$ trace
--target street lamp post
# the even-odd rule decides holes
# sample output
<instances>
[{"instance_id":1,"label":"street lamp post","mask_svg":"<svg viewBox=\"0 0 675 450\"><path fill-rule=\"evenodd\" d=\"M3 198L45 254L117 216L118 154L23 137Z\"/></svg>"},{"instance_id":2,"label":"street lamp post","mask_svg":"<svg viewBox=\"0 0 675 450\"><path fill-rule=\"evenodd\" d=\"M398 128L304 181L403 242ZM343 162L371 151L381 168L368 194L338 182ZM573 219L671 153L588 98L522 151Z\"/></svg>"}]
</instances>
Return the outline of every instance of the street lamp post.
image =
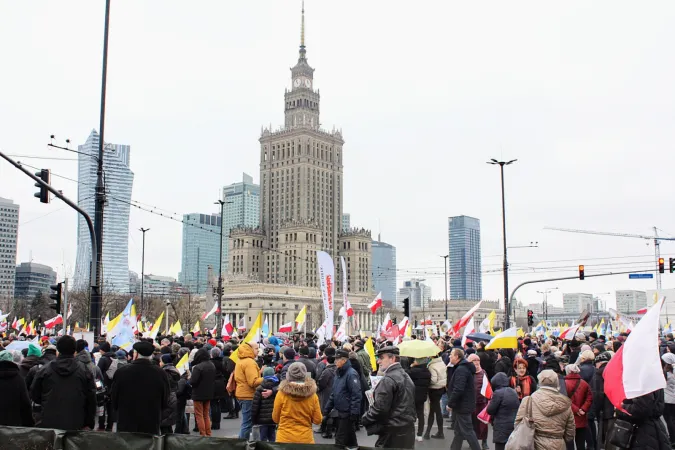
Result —
<instances>
[{"instance_id":1,"label":"street lamp post","mask_svg":"<svg viewBox=\"0 0 675 450\"><path fill-rule=\"evenodd\" d=\"M145 244L145 234L150 228L142 228L138 229L143 233L142 246L142 265L141 288L141 297L140 308L141 316L143 316L145 312L144 293L144 266Z\"/></svg>"},{"instance_id":2,"label":"street lamp post","mask_svg":"<svg viewBox=\"0 0 675 450\"><path fill-rule=\"evenodd\" d=\"M517 161L518 160L503 161L499 161L495 159L491 159L488 164L500 166L501 182L502 212L503 238L503 266L504 292L505 326L507 330L510 326L510 320L509 316L510 310L509 300L508 277L507 239L506 230L505 203L504 174L504 166L509 165Z\"/></svg>"},{"instance_id":3,"label":"street lamp post","mask_svg":"<svg viewBox=\"0 0 675 450\"><path fill-rule=\"evenodd\" d=\"M221 221L220 228L220 242L219 265L217 308L216 323L216 339L219 340L222 334L222 301L223 287L222 264L223 240L224 211L224 205L234 203L219 199L219 200L213 204L219 204L221 209L220 214Z\"/></svg>"},{"instance_id":4,"label":"street lamp post","mask_svg":"<svg viewBox=\"0 0 675 450\"><path fill-rule=\"evenodd\" d=\"M444 260L444 265L445 287L445 314L446 322L448 319L448 280L447 275L448 271L447 264L449 255L443 255L445 256L440 256L445 259Z\"/></svg>"},{"instance_id":5,"label":"street lamp post","mask_svg":"<svg viewBox=\"0 0 675 450\"><path fill-rule=\"evenodd\" d=\"M544 318L546 322L548 318L548 308L547 295L554 290L558 290L558 286L554 288L550 288L543 291L537 291L537 293L543 294L543 302L542 306Z\"/></svg>"}]
</instances>

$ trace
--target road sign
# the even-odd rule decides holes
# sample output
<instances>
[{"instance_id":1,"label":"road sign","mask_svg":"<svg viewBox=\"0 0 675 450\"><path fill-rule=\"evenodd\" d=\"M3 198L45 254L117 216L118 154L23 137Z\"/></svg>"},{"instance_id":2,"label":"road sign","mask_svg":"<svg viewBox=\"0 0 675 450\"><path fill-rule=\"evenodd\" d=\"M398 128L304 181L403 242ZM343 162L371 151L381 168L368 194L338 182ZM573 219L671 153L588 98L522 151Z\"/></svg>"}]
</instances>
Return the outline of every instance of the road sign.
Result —
<instances>
[{"instance_id":1,"label":"road sign","mask_svg":"<svg viewBox=\"0 0 675 450\"><path fill-rule=\"evenodd\" d=\"M629 274L629 279L653 279L653 274L649 273L640 273L636 274Z\"/></svg>"}]
</instances>

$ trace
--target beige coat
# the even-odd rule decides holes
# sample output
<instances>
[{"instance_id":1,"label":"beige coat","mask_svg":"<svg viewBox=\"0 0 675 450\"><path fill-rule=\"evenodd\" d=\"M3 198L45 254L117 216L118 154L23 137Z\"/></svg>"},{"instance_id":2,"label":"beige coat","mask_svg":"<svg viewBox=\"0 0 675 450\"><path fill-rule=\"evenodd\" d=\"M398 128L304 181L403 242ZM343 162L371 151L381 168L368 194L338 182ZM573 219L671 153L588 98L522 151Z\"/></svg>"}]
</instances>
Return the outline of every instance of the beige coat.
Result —
<instances>
[{"instance_id":1,"label":"beige coat","mask_svg":"<svg viewBox=\"0 0 675 450\"><path fill-rule=\"evenodd\" d=\"M535 437L534 446L535 450L566 450L565 442L573 440L575 435L575 424L570 399L552 388L542 387L530 396L523 399L516 416L515 425L519 424L527 414L528 404L532 401L532 412L535 428Z\"/></svg>"},{"instance_id":2,"label":"beige coat","mask_svg":"<svg viewBox=\"0 0 675 450\"><path fill-rule=\"evenodd\" d=\"M445 388L447 384L447 370L442 358L439 357L432 359L428 366L428 368L431 374L431 380L430 389L436 389Z\"/></svg>"}]
</instances>

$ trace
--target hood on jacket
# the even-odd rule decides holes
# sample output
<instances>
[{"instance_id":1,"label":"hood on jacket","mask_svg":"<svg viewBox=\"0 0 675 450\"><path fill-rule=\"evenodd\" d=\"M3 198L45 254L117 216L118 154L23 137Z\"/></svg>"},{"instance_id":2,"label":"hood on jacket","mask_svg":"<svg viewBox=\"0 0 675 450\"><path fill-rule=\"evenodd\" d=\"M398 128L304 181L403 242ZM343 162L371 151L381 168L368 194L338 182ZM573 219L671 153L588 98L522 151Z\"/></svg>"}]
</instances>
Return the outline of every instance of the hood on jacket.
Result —
<instances>
[{"instance_id":1,"label":"hood on jacket","mask_svg":"<svg viewBox=\"0 0 675 450\"><path fill-rule=\"evenodd\" d=\"M240 359L249 358L253 358L254 360L257 356L254 352L252 347L246 343L244 343L238 347L238 355Z\"/></svg>"},{"instance_id":2,"label":"hood on jacket","mask_svg":"<svg viewBox=\"0 0 675 450\"><path fill-rule=\"evenodd\" d=\"M177 369L173 364L167 364L162 367L162 368L167 374L170 377L177 381L180 379L181 375L179 371Z\"/></svg>"},{"instance_id":3,"label":"hood on jacket","mask_svg":"<svg viewBox=\"0 0 675 450\"><path fill-rule=\"evenodd\" d=\"M457 367L465 365L468 369L473 376L476 372L476 368L474 364L465 359L463 359L458 363Z\"/></svg>"},{"instance_id":4,"label":"hood on jacket","mask_svg":"<svg viewBox=\"0 0 675 450\"><path fill-rule=\"evenodd\" d=\"M293 382L289 382L286 380L284 380L280 383L279 390L285 394L293 398L294 397L302 400L315 394L317 390L316 382L312 378L307 378L303 383Z\"/></svg>"},{"instance_id":5,"label":"hood on jacket","mask_svg":"<svg viewBox=\"0 0 675 450\"><path fill-rule=\"evenodd\" d=\"M50 366L54 372L60 376L64 377L72 375L78 368L79 363L80 362L73 357L63 356L58 356L54 361L50 362Z\"/></svg>"},{"instance_id":6,"label":"hood on jacket","mask_svg":"<svg viewBox=\"0 0 675 450\"><path fill-rule=\"evenodd\" d=\"M12 361L0 361L0 379L8 379L13 377L17 375L19 371L17 364Z\"/></svg>"},{"instance_id":7,"label":"hood on jacket","mask_svg":"<svg viewBox=\"0 0 675 450\"><path fill-rule=\"evenodd\" d=\"M505 373L501 372L499 372L494 375L491 380L491 385L493 389L495 391L501 388L509 387L509 378Z\"/></svg>"},{"instance_id":8,"label":"hood on jacket","mask_svg":"<svg viewBox=\"0 0 675 450\"><path fill-rule=\"evenodd\" d=\"M77 353L75 358L79 361L85 364L86 365L94 363L90 354L87 350L83 350L78 353Z\"/></svg>"},{"instance_id":9,"label":"hood on jacket","mask_svg":"<svg viewBox=\"0 0 675 450\"><path fill-rule=\"evenodd\" d=\"M556 390L549 388L539 388L531 397L535 404L544 416L549 417L557 415L562 413L571 407L571 400L566 396L561 394Z\"/></svg>"},{"instance_id":10,"label":"hood on jacket","mask_svg":"<svg viewBox=\"0 0 675 450\"><path fill-rule=\"evenodd\" d=\"M40 363L39 362L39 358L36 356L28 356L24 358L23 358L19 365L23 368L27 370Z\"/></svg>"},{"instance_id":11,"label":"hood on jacket","mask_svg":"<svg viewBox=\"0 0 675 450\"><path fill-rule=\"evenodd\" d=\"M200 348L195 354L193 361L193 366L203 362L206 361L210 361L210 356L209 351L204 348Z\"/></svg>"}]
</instances>

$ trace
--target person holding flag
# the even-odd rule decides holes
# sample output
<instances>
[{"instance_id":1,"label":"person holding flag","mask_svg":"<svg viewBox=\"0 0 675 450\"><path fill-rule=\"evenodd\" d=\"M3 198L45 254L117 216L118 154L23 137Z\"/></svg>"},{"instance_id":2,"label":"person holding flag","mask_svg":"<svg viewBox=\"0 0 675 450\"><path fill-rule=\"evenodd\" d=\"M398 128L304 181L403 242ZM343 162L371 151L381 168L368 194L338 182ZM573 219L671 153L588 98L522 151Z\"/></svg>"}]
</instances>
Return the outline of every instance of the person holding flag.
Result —
<instances>
[{"instance_id":1,"label":"person holding flag","mask_svg":"<svg viewBox=\"0 0 675 450\"><path fill-rule=\"evenodd\" d=\"M471 363L473 363L476 370L474 374L474 385L476 396L476 406L472 416L473 428L476 435L477 439L481 441L483 450L489 450L489 446L487 442L488 430L487 424L480 421L477 417L486 407L490 398L492 397L492 389L487 378L486 373L482 368L480 362L480 357L475 354L470 354L467 359Z\"/></svg>"}]
</instances>

